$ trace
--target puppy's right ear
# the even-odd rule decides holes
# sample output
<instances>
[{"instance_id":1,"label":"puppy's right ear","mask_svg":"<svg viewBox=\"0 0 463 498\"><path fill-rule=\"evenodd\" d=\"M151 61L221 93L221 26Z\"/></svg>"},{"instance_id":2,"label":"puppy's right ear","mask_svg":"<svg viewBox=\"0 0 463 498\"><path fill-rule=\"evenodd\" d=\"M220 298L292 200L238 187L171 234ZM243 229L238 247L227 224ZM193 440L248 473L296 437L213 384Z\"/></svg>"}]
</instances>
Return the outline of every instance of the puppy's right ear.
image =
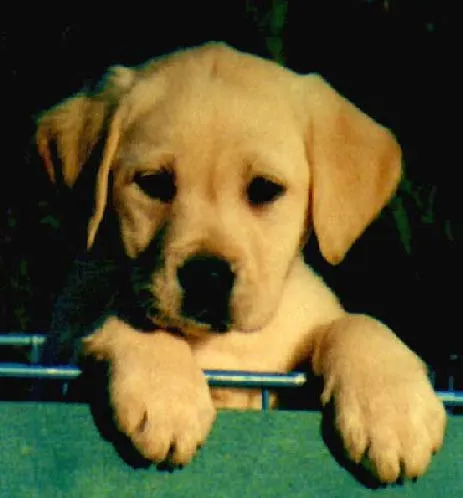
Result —
<instances>
[{"instance_id":1,"label":"puppy's right ear","mask_svg":"<svg viewBox=\"0 0 463 498\"><path fill-rule=\"evenodd\" d=\"M97 143L105 142L98 170L95 188L93 215L89 221L87 247L92 246L98 227L102 219L106 203L109 173L119 140L121 119L120 104L122 97L132 85L134 80L134 71L124 67L115 67L110 70L100 86L98 92L82 92L47 111L39 118L36 136L38 150L51 181L59 187L72 188L80 175Z\"/></svg>"}]
</instances>

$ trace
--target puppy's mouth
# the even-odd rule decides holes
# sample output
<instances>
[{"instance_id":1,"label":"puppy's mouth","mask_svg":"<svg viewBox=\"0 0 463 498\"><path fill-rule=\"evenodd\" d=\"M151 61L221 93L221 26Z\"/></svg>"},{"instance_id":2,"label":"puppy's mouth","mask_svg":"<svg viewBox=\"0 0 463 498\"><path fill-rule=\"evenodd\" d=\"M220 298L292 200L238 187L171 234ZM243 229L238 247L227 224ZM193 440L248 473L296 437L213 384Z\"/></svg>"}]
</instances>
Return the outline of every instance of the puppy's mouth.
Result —
<instances>
[{"instance_id":1,"label":"puppy's mouth","mask_svg":"<svg viewBox=\"0 0 463 498\"><path fill-rule=\"evenodd\" d=\"M186 296L183 300L181 313L187 320L201 327L206 327L212 331L221 333L226 332L231 328L232 323L229 316L228 307L224 306L223 303L203 302L195 296L190 298Z\"/></svg>"}]
</instances>

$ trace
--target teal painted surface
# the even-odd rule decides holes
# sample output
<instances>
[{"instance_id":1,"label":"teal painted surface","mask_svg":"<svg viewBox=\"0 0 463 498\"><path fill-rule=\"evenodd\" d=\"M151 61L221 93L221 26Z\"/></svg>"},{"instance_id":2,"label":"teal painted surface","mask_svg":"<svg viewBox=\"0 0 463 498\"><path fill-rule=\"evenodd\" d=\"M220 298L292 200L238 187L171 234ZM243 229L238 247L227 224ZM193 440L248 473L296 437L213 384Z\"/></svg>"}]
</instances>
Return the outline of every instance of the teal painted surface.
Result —
<instances>
[{"instance_id":1,"label":"teal painted surface","mask_svg":"<svg viewBox=\"0 0 463 498\"><path fill-rule=\"evenodd\" d=\"M320 432L321 414L297 412L221 412L208 441L190 466L173 472L159 471L154 466L135 469L121 459L110 443L102 438L96 428L87 405L78 404L0 403L0 498L7 498L118 498L143 497L192 498L252 498L319 497L336 498L373 496L390 497L418 496L422 498L463 497L463 417L450 417L447 439L444 450L436 456L427 475L415 483L409 482L404 485L372 490L362 485L347 471L336 462L323 442Z\"/></svg>"}]
</instances>

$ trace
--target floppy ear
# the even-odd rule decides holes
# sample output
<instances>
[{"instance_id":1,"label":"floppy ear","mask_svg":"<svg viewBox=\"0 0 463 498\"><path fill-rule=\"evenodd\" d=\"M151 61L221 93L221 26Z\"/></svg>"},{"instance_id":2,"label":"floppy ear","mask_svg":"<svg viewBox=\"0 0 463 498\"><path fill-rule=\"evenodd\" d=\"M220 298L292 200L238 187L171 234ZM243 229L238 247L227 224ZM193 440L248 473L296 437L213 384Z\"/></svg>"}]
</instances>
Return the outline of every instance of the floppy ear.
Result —
<instances>
[{"instance_id":1,"label":"floppy ear","mask_svg":"<svg viewBox=\"0 0 463 498\"><path fill-rule=\"evenodd\" d=\"M394 192L401 176L401 150L393 135L385 128L378 124L340 95L318 75L305 76L306 94L309 100L311 120L311 131L309 139L309 152L313 177L311 194L313 223L321 252L326 260L332 264L337 264L342 260L346 252L388 201Z\"/></svg>"},{"instance_id":2,"label":"floppy ear","mask_svg":"<svg viewBox=\"0 0 463 498\"><path fill-rule=\"evenodd\" d=\"M95 189L95 202L93 214L88 223L87 247L90 248L93 244L98 227L103 217L107 198L109 171L119 141L121 120L118 105L121 96L133 83L133 73L129 68L115 67L110 69L102 84L98 93L82 92L42 114L38 121L36 140L38 150L51 181L57 185L72 188L80 175L97 143L105 138L105 144L98 171Z\"/></svg>"}]
</instances>

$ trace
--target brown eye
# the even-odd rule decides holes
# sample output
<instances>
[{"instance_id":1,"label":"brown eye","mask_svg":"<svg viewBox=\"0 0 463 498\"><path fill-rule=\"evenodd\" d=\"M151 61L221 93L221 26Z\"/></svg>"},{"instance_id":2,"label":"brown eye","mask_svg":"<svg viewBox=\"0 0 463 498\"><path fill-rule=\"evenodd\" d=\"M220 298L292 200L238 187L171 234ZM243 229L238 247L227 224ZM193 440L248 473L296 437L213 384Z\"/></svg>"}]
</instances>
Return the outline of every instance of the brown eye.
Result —
<instances>
[{"instance_id":1,"label":"brown eye","mask_svg":"<svg viewBox=\"0 0 463 498\"><path fill-rule=\"evenodd\" d=\"M176 194L175 178L172 172L162 168L160 171L153 173L135 173L134 181L143 192L150 197L165 203L168 203L172 201Z\"/></svg>"},{"instance_id":2,"label":"brown eye","mask_svg":"<svg viewBox=\"0 0 463 498\"><path fill-rule=\"evenodd\" d=\"M247 188L247 199L252 206L260 206L271 203L281 196L285 191L285 187L282 185L262 176L257 176L252 179Z\"/></svg>"}]
</instances>

